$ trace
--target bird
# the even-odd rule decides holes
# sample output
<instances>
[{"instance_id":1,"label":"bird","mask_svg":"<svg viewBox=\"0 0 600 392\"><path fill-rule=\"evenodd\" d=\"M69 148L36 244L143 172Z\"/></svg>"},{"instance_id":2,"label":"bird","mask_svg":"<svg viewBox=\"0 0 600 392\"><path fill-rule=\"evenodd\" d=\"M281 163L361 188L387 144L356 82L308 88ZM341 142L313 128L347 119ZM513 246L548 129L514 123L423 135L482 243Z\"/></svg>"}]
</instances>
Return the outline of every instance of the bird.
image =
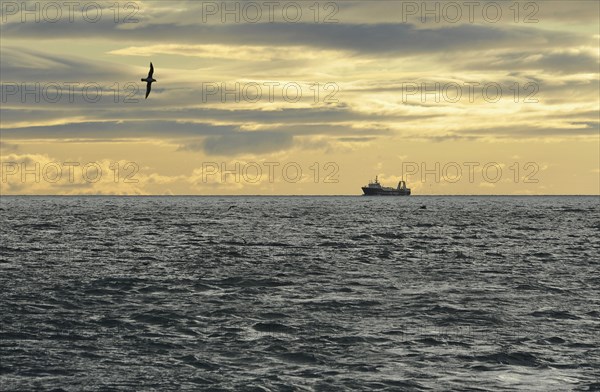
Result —
<instances>
[{"instance_id":1,"label":"bird","mask_svg":"<svg viewBox=\"0 0 600 392\"><path fill-rule=\"evenodd\" d=\"M156 82L157 81L153 78L154 68L152 62L150 64L150 71L149 69L148 77L145 79L141 79L141 81L145 81L147 83L145 99L147 99L148 95L149 95L151 90L151 86L152 82Z\"/></svg>"},{"instance_id":2,"label":"bird","mask_svg":"<svg viewBox=\"0 0 600 392\"><path fill-rule=\"evenodd\" d=\"M233 205L231 206L226 210L228 211L236 207L237 206Z\"/></svg>"}]
</instances>

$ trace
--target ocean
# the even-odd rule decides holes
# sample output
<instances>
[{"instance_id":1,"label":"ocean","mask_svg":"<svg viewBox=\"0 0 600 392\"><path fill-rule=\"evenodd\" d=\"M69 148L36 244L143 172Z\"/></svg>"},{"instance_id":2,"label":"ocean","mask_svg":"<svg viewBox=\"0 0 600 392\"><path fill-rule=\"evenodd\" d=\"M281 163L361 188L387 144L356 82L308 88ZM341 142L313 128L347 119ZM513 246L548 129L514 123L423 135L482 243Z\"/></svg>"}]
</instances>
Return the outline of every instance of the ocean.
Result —
<instances>
[{"instance_id":1,"label":"ocean","mask_svg":"<svg viewBox=\"0 0 600 392\"><path fill-rule=\"evenodd\" d=\"M58 391L130 390L159 391L331 391L354 390L405 391L440 390L483 391L600 391L600 197L490 197L485 196L333 197L1 197L0 240L0 390L7 391L53 390Z\"/></svg>"}]
</instances>

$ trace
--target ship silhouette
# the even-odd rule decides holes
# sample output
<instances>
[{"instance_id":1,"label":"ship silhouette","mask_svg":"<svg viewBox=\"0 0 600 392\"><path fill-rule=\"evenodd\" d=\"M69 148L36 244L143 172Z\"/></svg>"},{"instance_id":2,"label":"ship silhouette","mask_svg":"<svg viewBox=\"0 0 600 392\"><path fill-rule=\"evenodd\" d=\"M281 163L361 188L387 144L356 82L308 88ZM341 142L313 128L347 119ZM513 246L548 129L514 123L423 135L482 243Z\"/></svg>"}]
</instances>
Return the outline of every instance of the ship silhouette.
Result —
<instances>
[{"instance_id":1,"label":"ship silhouette","mask_svg":"<svg viewBox=\"0 0 600 392\"><path fill-rule=\"evenodd\" d=\"M406 182L403 180L399 181L397 188L387 187L383 187L378 181L377 175L375 181L371 182L367 185L362 187L365 196L409 196L411 193L411 189L406 187Z\"/></svg>"}]
</instances>

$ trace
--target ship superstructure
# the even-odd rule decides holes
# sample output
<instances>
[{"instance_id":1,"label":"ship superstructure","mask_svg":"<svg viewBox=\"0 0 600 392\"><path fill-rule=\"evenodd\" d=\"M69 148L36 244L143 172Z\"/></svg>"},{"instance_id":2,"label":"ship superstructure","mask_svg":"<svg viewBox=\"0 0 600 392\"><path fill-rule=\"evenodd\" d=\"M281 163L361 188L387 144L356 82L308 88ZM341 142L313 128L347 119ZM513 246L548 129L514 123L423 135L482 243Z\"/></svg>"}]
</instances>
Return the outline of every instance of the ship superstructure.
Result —
<instances>
[{"instance_id":1,"label":"ship superstructure","mask_svg":"<svg viewBox=\"0 0 600 392\"><path fill-rule=\"evenodd\" d=\"M411 193L411 189L406 187L406 182L403 180L399 181L397 188L387 187L382 186L379 182L377 175L374 181L370 181L368 185L362 187L365 196L409 196Z\"/></svg>"}]
</instances>

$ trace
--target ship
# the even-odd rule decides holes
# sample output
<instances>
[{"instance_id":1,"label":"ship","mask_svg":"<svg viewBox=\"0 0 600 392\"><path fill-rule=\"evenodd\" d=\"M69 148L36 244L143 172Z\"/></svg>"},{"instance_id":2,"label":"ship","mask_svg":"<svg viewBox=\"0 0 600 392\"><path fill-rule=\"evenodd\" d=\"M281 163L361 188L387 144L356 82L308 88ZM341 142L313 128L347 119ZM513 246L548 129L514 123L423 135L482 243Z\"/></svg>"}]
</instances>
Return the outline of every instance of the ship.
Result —
<instances>
[{"instance_id":1,"label":"ship","mask_svg":"<svg viewBox=\"0 0 600 392\"><path fill-rule=\"evenodd\" d=\"M399 181L397 188L387 187L383 187L378 181L377 175L374 182L369 182L369 184L362 187L365 196L409 196L411 193L411 189L406 187L406 182L403 180Z\"/></svg>"}]
</instances>

